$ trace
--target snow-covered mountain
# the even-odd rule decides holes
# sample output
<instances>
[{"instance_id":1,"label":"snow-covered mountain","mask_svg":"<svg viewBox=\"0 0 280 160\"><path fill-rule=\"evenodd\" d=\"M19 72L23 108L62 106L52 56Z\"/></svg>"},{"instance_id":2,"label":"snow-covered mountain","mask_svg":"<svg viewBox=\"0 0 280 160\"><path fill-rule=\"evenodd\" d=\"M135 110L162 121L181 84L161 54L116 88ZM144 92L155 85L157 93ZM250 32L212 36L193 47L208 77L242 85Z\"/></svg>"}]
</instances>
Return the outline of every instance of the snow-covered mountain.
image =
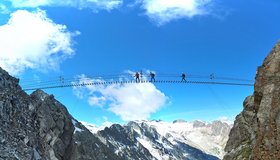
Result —
<instances>
[{"instance_id":1,"label":"snow-covered mountain","mask_svg":"<svg viewBox=\"0 0 280 160\"><path fill-rule=\"evenodd\" d=\"M106 127L103 129L87 123L82 123L106 145L115 151L116 154L125 159L155 159L159 160L180 159L192 159L211 160L222 159L225 154L223 150L228 139L228 137L231 127L231 125L221 121L215 121L211 123L208 123L200 121L188 122L182 120L178 120L173 122L155 121L132 121L125 125L114 124L110 127Z\"/></svg>"}]
</instances>

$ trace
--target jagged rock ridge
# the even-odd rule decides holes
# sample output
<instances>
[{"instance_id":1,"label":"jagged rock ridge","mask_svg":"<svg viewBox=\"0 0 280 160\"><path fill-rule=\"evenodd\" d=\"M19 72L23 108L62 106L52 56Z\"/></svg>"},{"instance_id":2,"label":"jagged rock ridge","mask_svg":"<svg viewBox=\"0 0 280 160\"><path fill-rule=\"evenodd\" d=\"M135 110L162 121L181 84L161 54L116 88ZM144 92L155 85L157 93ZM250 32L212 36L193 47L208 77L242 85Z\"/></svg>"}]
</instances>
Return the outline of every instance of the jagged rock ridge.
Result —
<instances>
[{"instance_id":1,"label":"jagged rock ridge","mask_svg":"<svg viewBox=\"0 0 280 160\"><path fill-rule=\"evenodd\" d=\"M51 95L49 95L40 90L36 91L30 95L28 95L22 90L18 84L19 80L10 76L9 74L0 68L0 139L0 159L7 159L40 160L60 160L64 159L71 160L76 160L113 159L120 159L112 150L107 147L83 126L74 119L68 112L66 108Z\"/></svg>"},{"instance_id":2,"label":"jagged rock ridge","mask_svg":"<svg viewBox=\"0 0 280 160\"><path fill-rule=\"evenodd\" d=\"M225 149L227 153L224 159L227 160L252 159L269 160L273 160L280 159L280 89L280 40L272 50L263 63L257 70L256 80L254 88L254 94L246 98L244 102L244 108L242 112L237 116L233 127L230 133L228 142Z\"/></svg>"}]
</instances>

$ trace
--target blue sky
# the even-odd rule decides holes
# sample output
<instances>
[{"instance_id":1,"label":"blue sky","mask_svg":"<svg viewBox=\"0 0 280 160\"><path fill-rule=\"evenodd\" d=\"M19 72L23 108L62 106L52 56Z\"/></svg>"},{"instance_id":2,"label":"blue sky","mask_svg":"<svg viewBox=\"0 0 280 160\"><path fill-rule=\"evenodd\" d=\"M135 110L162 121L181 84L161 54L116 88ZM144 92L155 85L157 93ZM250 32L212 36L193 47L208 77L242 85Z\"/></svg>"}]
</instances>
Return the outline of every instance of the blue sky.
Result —
<instances>
[{"instance_id":1,"label":"blue sky","mask_svg":"<svg viewBox=\"0 0 280 160\"><path fill-rule=\"evenodd\" d=\"M42 2L5 0L0 2L0 49L0 66L7 70L12 74L24 80L39 80L44 81L62 76L72 78L85 76L83 80L96 81L85 77L101 75L123 74L129 71L150 70L155 71L158 75L169 73L180 75L182 71L195 75L208 75L212 73L222 77L232 77L253 80L255 75L256 69L262 62L280 36L280 2L276 0L241 1L217 0L150 0L129 0L101 0L94 2L90 1L68 0L63 3L57 0L47 1ZM198 119L209 121L223 117L233 118L241 111L244 98L253 93L253 87L233 86L198 85L168 84L151 84L143 85L135 84L131 86L112 86L89 88L68 88L45 90L66 105L69 111L76 119L100 125L104 122L121 122L138 118L157 119L172 121L177 119L194 120Z\"/></svg>"}]
</instances>

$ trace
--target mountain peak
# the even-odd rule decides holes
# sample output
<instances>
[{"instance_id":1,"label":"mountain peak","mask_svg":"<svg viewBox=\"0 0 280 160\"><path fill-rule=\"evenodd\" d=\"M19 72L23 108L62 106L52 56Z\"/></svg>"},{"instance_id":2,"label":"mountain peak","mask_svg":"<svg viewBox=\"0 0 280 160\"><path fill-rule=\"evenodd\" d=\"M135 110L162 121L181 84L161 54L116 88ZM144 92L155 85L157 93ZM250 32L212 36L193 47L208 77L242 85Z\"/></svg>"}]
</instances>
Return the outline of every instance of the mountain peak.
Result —
<instances>
[{"instance_id":1,"label":"mountain peak","mask_svg":"<svg viewBox=\"0 0 280 160\"><path fill-rule=\"evenodd\" d=\"M51 95L49 95L43 91L41 90L37 90L35 91L30 95L33 97L35 97L42 100L43 102L45 98L49 96Z\"/></svg>"},{"instance_id":2,"label":"mountain peak","mask_svg":"<svg viewBox=\"0 0 280 160\"><path fill-rule=\"evenodd\" d=\"M186 123L188 121L181 119L177 119L179 120L174 120L173 123Z\"/></svg>"},{"instance_id":3,"label":"mountain peak","mask_svg":"<svg viewBox=\"0 0 280 160\"><path fill-rule=\"evenodd\" d=\"M215 129L215 123L207 125L205 123L198 121L194 122L178 121L176 123L152 120L148 121L142 121L131 121L124 125L115 124L97 132L97 136L108 145L115 149L115 151L119 156L128 155L135 155L134 159L195 159L199 160L201 159L218 160L218 157L223 158L223 150L230 128L217 126ZM200 127L194 127L192 126L197 123L201 123ZM133 150L136 146L139 150ZM212 131L214 126L215 133ZM221 122L220 124L228 125Z\"/></svg>"}]
</instances>

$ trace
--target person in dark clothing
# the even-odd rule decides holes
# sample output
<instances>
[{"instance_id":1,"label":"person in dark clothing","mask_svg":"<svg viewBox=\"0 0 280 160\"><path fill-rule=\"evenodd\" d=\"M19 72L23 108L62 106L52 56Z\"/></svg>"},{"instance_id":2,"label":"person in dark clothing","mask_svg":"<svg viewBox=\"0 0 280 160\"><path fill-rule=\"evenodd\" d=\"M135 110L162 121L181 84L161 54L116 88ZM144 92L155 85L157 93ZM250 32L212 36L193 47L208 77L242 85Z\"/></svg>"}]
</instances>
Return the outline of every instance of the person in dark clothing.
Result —
<instances>
[{"instance_id":1,"label":"person in dark clothing","mask_svg":"<svg viewBox=\"0 0 280 160\"><path fill-rule=\"evenodd\" d=\"M212 81L215 77L215 76L214 73L210 74L210 78Z\"/></svg>"},{"instance_id":2,"label":"person in dark clothing","mask_svg":"<svg viewBox=\"0 0 280 160\"><path fill-rule=\"evenodd\" d=\"M184 81L185 83L186 81L185 77L186 79L186 74L182 72L182 76L181 74L182 79L181 83L182 82Z\"/></svg>"},{"instance_id":3,"label":"person in dark clothing","mask_svg":"<svg viewBox=\"0 0 280 160\"><path fill-rule=\"evenodd\" d=\"M136 80L136 84L138 82L140 82L139 73L137 71L135 75Z\"/></svg>"},{"instance_id":4,"label":"person in dark clothing","mask_svg":"<svg viewBox=\"0 0 280 160\"><path fill-rule=\"evenodd\" d=\"M155 82L155 73L151 72L150 71L151 81L151 82Z\"/></svg>"}]
</instances>

